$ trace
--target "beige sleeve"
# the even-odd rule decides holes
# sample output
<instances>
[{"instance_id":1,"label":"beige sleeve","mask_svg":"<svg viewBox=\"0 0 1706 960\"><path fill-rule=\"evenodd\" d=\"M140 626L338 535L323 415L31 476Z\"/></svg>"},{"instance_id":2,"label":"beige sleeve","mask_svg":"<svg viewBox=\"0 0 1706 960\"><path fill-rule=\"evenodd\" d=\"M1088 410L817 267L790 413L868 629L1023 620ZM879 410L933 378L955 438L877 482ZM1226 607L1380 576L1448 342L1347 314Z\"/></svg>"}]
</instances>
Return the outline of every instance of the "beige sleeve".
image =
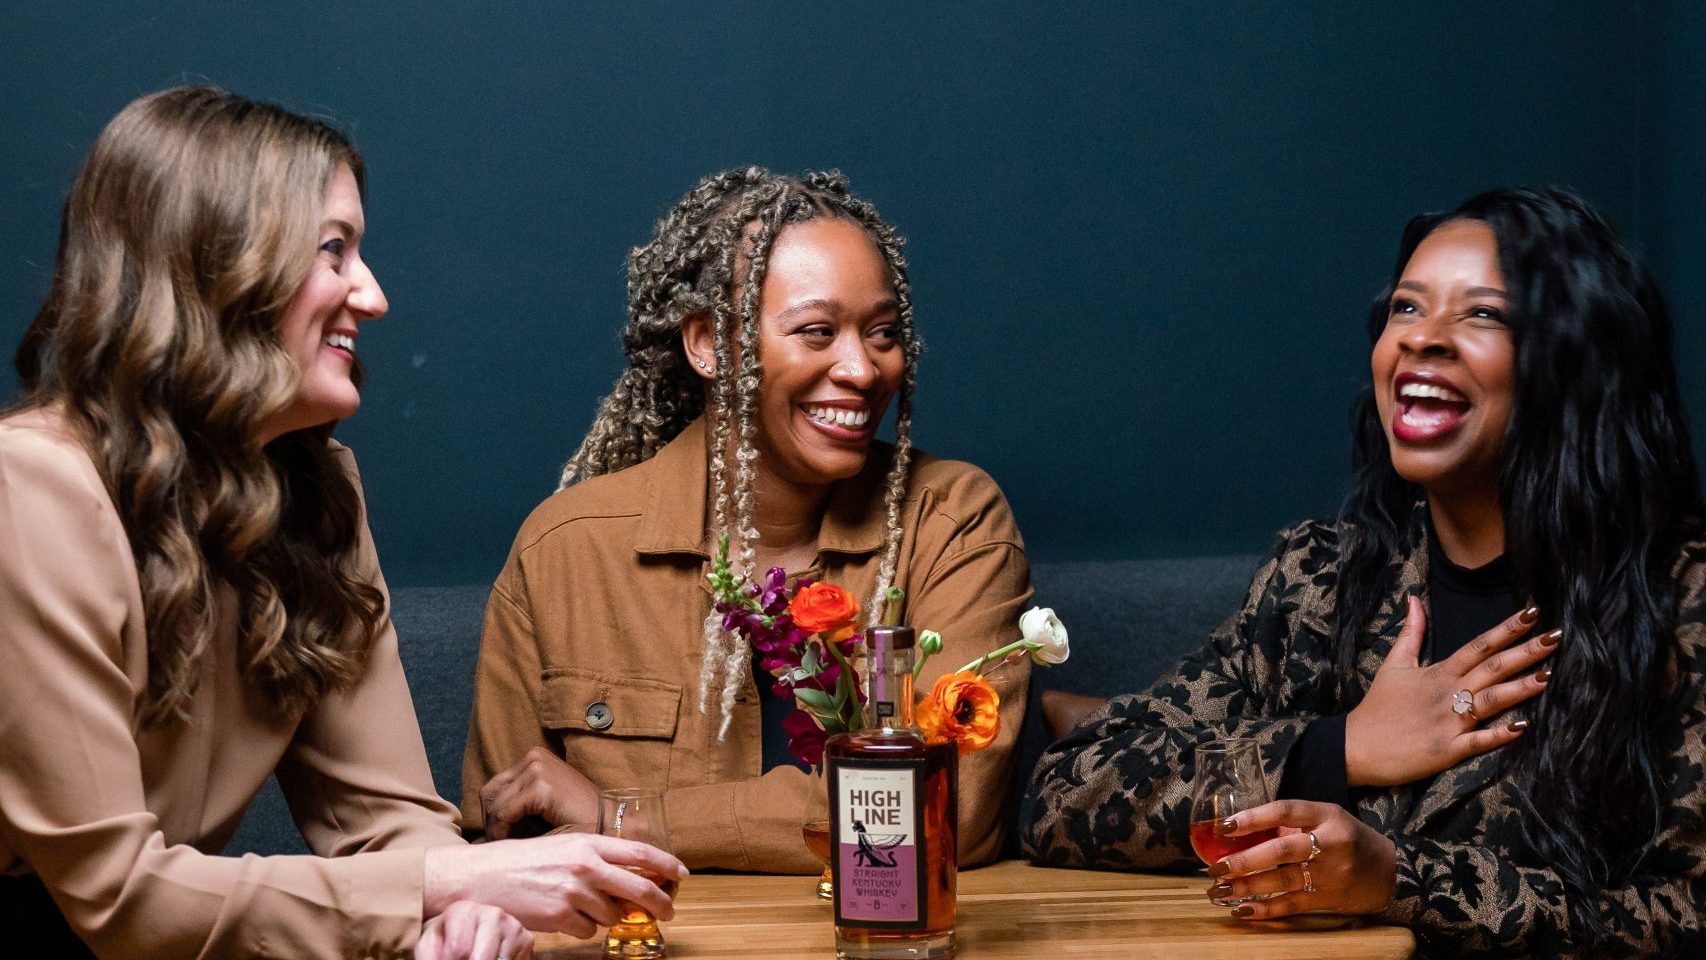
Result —
<instances>
[{"instance_id":1,"label":"beige sleeve","mask_svg":"<svg viewBox=\"0 0 1706 960\"><path fill-rule=\"evenodd\" d=\"M522 593L519 554L512 554L488 601L474 681L475 693L462 771L462 824L471 831L485 828L480 790L492 777L512 765L534 746L550 747L538 714L541 661L533 624L524 600L513 594Z\"/></svg>"},{"instance_id":2,"label":"beige sleeve","mask_svg":"<svg viewBox=\"0 0 1706 960\"><path fill-rule=\"evenodd\" d=\"M360 572L385 596L386 622L370 653L365 673L352 686L325 697L302 719L276 773L299 829L315 853L336 858L368 850L427 847L462 843L454 807L436 793L411 696L398 654L398 639L389 615L389 597L363 509L360 533ZM351 458L350 475L359 484Z\"/></svg>"},{"instance_id":3,"label":"beige sleeve","mask_svg":"<svg viewBox=\"0 0 1706 960\"><path fill-rule=\"evenodd\" d=\"M998 487L986 474L978 471L962 480L945 506L956 523L935 557L915 553L911 582L918 583L907 603L906 621L918 629L936 630L943 636L944 648L926 663L917 687L922 697L939 677L996 648L1021 638L1017 622L1032 594L1028 561L1012 513ZM1031 665L1028 658L992 674L991 681L1001 699L999 736L988 748L959 757L959 858L962 865L971 866L991 862L1001 853L1003 808L1012 782L1016 747L1025 712Z\"/></svg>"},{"instance_id":4,"label":"beige sleeve","mask_svg":"<svg viewBox=\"0 0 1706 960\"><path fill-rule=\"evenodd\" d=\"M134 562L121 524L93 472L66 448L27 431L0 431L0 664L0 845L40 877L76 933L101 957L340 957L396 954L411 948L422 925L422 853L418 850L384 851L336 860L310 856L225 858L166 843L148 808L131 721L135 693L125 671L126 625L134 583Z\"/></svg>"},{"instance_id":5,"label":"beige sleeve","mask_svg":"<svg viewBox=\"0 0 1706 960\"><path fill-rule=\"evenodd\" d=\"M750 872L816 874L822 867L805 846L801 830L805 815L808 777L801 769L785 763L751 779L677 787L665 794L665 808L675 854L693 869L715 868Z\"/></svg>"},{"instance_id":6,"label":"beige sleeve","mask_svg":"<svg viewBox=\"0 0 1706 960\"><path fill-rule=\"evenodd\" d=\"M921 593L908 618L913 624L942 633L945 648L928 661L918 683L920 694L925 694L938 677L995 648L1019 638L1018 618L1031 594L1028 566L1023 550L1015 544L988 544L943 559L940 577L932 576L932 585ZM971 866L992 862L999 854L1002 841L1002 813L1012 780L1016 746L1024 717L1030 676L1030 662L1027 658L994 674L990 679L1000 697L1000 730L994 742L985 749L959 757L959 858L962 865Z\"/></svg>"}]
</instances>

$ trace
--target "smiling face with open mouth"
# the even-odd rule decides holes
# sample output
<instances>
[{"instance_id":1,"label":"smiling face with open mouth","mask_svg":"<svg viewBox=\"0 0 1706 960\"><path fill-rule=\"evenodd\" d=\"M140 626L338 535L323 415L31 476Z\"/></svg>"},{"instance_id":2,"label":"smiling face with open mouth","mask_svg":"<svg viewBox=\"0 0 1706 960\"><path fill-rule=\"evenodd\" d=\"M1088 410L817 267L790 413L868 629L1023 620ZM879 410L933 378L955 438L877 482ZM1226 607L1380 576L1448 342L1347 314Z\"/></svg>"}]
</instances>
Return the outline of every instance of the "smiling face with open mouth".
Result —
<instances>
[{"instance_id":1,"label":"smiling face with open mouth","mask_svg":"<svg viewBox=\"0 0 1706 960\"><path fill-rule=\"evenodd\" d=\"M764 367L759 400L761 421L756 442L763 467L789 483L815 485L853 477L862 468L889 401L899 389L904 371L896 292L886 260L864 228L850 220L826 217L786 226L778 235L771 250L759 302L759 353Z\"/></svg>"},{"instance_id":2,"label":"smiling face with open mouth","mask_svg":"<svg viewBox=\"0 0 1706 960\"><path fill-rule=\"evenodd\" d=\"M1514 387L1514 344L1506 320L1510 307L1493 232L1484 222L1458 219L1438 226L1418 245L1404 269L1388 305L1387 323L1374 347L1371 360L1376 404L1397 473L1433 494L1474 490L1479 495L1497 495L1505 433L1510 422Z\"/></svg>"},{"instance_id":3,"label":"smiling face with open mouth","mask_svg":"<svg viewBox=\"0 0 1706 960\"><path fill-rule=\"evenodd\" d=\"M363 209L356 178L348 165L338 165L328 183L314 264L280 320L280 338L298 365L299 378L295 401L268 424L265 441L292 431L316 426L351 416L360 406L360 394L351 377L360 323L382 316L389 307L382 289L359 253L364 224Z\"/></svg>"}]
</instances>

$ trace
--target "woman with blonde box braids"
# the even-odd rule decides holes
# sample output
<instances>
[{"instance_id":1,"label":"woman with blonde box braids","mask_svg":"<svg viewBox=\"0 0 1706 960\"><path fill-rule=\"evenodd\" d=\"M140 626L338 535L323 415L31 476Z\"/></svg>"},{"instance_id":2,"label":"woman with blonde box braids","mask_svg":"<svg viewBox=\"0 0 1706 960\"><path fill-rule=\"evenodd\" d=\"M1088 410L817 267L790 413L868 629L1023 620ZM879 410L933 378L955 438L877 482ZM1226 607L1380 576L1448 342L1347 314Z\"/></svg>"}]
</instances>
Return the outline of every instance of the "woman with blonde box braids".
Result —
<instances>
[{"instance_id":1,"label":"woman with blonde box braids","mask_svg":"<svg viewBox=\"0 0 1706 960\"><path fill-rule=\"evenodd\" d=\"M837 584L866 600L867 618L890 584L906 589L908 622L943 632L949 651L930 664L942 671L1017 634L1018 614L1030 594L1028 563L1009 509L993 480L970 464L932 459L911 447L911 411L919 350L901 238L836 172L785 177L752 166L709 176L681 200L630 258L629 321L622 336L629 363L561 477L562 487L525 521L488 605L464 775L464 820L500 837L525 826L587 824L595 818L598 787L662 787L676 853L690 865L803 874L818 869L799 834L808 779L787 757L789 702L773 696L768 676L755 677L749 647L713 610L705 576L716 544L727 534L737 571L758 575L773 567ZM985 862L1000 849L999 816L1029 677L1022 667L1001 678L1003 734L993 748L965 758L961 770L961 861ZM898 405L893 445L874 440L891 399Z\"/></svg>"}]
</instances>

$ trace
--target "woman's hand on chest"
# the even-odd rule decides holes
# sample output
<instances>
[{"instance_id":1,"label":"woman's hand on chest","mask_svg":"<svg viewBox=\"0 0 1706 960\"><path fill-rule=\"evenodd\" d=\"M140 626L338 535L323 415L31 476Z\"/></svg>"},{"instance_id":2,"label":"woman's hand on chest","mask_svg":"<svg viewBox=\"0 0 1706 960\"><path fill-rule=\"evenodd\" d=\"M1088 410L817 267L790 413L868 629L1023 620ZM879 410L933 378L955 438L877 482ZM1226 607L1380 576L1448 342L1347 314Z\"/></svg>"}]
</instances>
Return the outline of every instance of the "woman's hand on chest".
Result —
<instances>
[{"instance_id":1,"label":"woman's hand on chest","mask_svg":"<svg viewBox=\"0 0 1706 960\"><path fill-rule=\"evenodd\" d=\"M1510 617L1439 663L1422 666L1419 659L1427 623L1422 601L1412 595L1404 628L1361 702L1347 715L1345 738L1347 783L1351 786L1397 786L1436 775L1465 760L1514 741L1528 725L1525 719L1485 726L1481 725L1542 692L1550 671L1523 673L1557 649L1558 630L1520 643L1538 619L1532 608Z\"/></svg>"}]
</instances>

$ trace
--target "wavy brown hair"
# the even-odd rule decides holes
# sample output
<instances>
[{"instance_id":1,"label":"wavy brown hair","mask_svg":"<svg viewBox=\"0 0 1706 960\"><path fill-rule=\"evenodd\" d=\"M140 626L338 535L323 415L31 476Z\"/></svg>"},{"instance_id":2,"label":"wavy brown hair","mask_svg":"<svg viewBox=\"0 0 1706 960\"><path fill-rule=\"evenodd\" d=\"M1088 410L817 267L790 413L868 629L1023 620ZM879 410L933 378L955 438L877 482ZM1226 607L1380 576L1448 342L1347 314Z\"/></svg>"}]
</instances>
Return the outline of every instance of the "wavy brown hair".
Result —
<instances>
[{"instance_id":1,"label":"wavy brown hair","mask_svg":"<svg viewBox=\"0 0 1706 960\"><path fill-rule=\"evenodd\" d=\"M137 715L148 726L182 716L200 680L202 655L234 612L241 668L276 713L290 715L358 675L385 616L383 596L357 568L363 510L358 487L329 443L330 426L287 434L263 446L263 426L292 402L301 372L279 336L280 319L312 268L328 179L343 164L364 184L362 159L341 134L322 122L218 90L183 86L136 99L108 124L83 162L66 200L51 291L17 350L16 365L25 391L19 407L60 409L82 438L116 506L132 547L147 621L149 683Z\"/></svg>"},{"instance_id":2,"label":"wavy brown hair","mask_svg":"<svg viewBox=\"0 0 1706 960\"><path fill-rule=\"evenodd\" d=\"M759 296L776 236L789 225L822 218L840 218L862 226L886 261L895 290L904 373L897 401L895 451L885 484L885 539L875 590L867 607L874 623L896 571L901 537L900 509L910 472L912 403L921 344L915 329L903 240L870 203L854 194L839 171L815 172L792 178L751 165L707 176L659 222L653 240L631 251L628 286L629 318L622 335L629 365L602 403L590 431L561 472L561 487L646 461L710 407L709 466L713 533L730 535L742 571L752 571L758 533L753 522L758 397L763 377L759 344ZM707 710L710 689L720 687L720 737L726 735L738 689L749 672L750 647L739 636L724 629L721 617L713 608L704 622L705 652L701 671L700 710ZM711 317L716 368L708 399L703 381L690 370L681 330L682 319L696 313ZM733 440L734 464L725 454Z\"/></svg>"}]
</instances>

